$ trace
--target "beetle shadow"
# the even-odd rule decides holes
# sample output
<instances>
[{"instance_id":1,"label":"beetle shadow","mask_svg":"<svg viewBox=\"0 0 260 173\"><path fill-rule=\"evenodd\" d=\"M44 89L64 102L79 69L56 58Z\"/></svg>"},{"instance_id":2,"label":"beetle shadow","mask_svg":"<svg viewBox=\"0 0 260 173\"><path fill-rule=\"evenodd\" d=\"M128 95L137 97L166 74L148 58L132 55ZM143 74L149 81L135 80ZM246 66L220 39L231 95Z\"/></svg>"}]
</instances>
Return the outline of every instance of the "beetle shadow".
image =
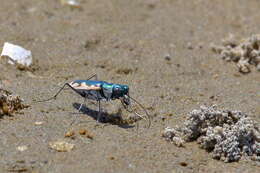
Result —
<instances>
[{"instance_id":1,"label":"beetle shadow","mask_svg":"<svg viewBox=\"0 0 260 173\"><path fill-rule=\"evenodd\" d=\"M110 114L106 112L101 112L100 123L104 123L102 124L108 123L110 124L119 126L119 127L127 129L127 128L131 128L135 127L135 126L128 123L122 119L122 111L120 108L116 113L112 114ZM83 104L79 113L80 115L81 113L87 115L91 117L96 121L97 121L98 115L99 112L95 110L89 108L84 105ZM78 110L79 109L81 104L79 103L73 103L73 107ZM76 114L78 113L73 113Z\"/></svg>"}]
</instances>

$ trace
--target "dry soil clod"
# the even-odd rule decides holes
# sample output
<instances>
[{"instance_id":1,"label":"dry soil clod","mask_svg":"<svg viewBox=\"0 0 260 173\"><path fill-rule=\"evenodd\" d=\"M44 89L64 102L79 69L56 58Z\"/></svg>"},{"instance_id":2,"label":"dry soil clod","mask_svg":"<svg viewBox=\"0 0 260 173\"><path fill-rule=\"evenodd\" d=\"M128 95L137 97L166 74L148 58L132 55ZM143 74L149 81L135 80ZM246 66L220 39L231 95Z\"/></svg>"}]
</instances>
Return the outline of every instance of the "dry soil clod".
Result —
<instances>
[{"instance_id":1,"label":"dry soil clod","mask_svg":"<svg viewBox=\"0 0 260 173\"><path fill-rule=\"evenodd\" d=\"M222 44L221 46L217 46L213 44L211 46L212 51L219 54L221 58L227 61L231 61L236 62L239 72L244 73L248 73L252 70L250 70L250 65L255 65L258 71L260 71L260 34L256 35L253 35L250 37L241 41L237 41L237 39L233 36L235 35L230 34L228 38L222 40Z\"/></svg>"},{"instance_id":2,"label":"dry soil clod","mask_svg":"<svg viewBox=\"0 0 260 173\"><path fill-rule=\"evenodd\" d=\"M73 131L69 131L65 133L65 137L73 137L75 134L75 132Z\"/></svg>"},{"instance_id":3,"label":"dry soil clod","mask_svg":"<svg viewBox=\"0 0 260 173\"><path fill-rule=\"evenodd\" d=\"M84 129L80 129L79 132L80 135L85 136L90 139L93 139L95 137L90 133L88 133L90 132Z\"/></svg>"},{"instance_id":4,"label":"dry soil clod","mask_svg":"<svg viewBox=\"0 0 260 173\"><path fill-rule=\"evenodd\" d=\"M209 107L201 106L200 109L196 109L189 113L187 118L182 127L171 128L167 127L163 133L163 137L170 141L172 141L178 146L182 146L184 142L196 141L200 144L201 148L213 153L213 158L222 160L225 162L239 161L243 156L248 156L255 159L255 160L260 161L260 135L259 126L250 118L245 114L239 111L224 110L220 110L216 109L216 106Z\"/></svg>"},{"instance_id":5,"label":"dry soil clod","mask_svg":"<svg viewBox=\"0 0 260 173\"><path fill-rule=\"evenodd\" d=\"M85 135L87 132L88 131L84 129L80 129L79 132L80 135Z\"/></svg>"},{"instance_id":6,"label":"dry soil clod","mask_svg":"<svg viewBox=\"0 0 260 173\"><path fill-rule=\"evenodd\" d=\"M18 110L23 109L29 107L29 105L26 105L22 103L24 101L18 96L12 95L12 93L6 90L0 88L0 117L4 115L11 115L15 112L20 111Z\"/></svg>"}]
</instances>

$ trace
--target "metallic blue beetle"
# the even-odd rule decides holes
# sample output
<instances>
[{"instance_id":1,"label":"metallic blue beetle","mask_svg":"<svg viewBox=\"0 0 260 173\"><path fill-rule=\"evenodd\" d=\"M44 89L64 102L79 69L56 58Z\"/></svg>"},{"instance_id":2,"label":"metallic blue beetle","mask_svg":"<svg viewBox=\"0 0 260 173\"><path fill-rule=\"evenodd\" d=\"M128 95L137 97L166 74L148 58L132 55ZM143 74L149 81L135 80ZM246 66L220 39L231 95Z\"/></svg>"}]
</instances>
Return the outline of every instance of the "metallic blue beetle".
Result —
<instances>
[{"instance_id":1,"label":"metallic blue beetle","mask_svg":"<svg viewBox=\"0 0 260 173\"><path fill-rule=\"evenodd\" d=\"M90 79L96 77L98 76L94 75L89 78L89 79L85 80L76 80L69 83L65 83L61 89L52 97L48 99L42 101L48 101L52 99L55 99L62 90L67 86L80 95L84 98L84 102L80 105L79 109L80 111L82 107L88 98L89 99L97 101L99 106L99 111L97 119L98 123L100 121L101 111L101 101L108 101L112 100L119 99L124 107L127 111L133 113L139 117L148 121L148 127L150 127L151 122L150 117L143 105L142 105L136 100L129 96L129 87L126 85L116 84L105 82L106 81L90 80ZM131 100L138 104L145 112L146 116L145 117L139 114L135 111L132 108L131 104Z\"/></svg>"}]
</instances>

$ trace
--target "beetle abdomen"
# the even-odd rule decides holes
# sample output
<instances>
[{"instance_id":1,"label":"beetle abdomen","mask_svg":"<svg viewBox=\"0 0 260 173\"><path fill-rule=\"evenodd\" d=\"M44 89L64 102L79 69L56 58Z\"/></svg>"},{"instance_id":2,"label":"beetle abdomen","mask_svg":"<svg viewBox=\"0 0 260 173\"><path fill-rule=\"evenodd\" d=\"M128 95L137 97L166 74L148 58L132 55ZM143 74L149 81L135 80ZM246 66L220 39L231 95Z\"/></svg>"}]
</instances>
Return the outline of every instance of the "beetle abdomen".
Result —
<instances>
[{"instance_id":1,"label":"beetle abdomen","mask_svg":"<svg viewBox=\"0 0 260 173\"><path fill-rule=\"evenodd\" d=\"M106 99L103 94L102 87L103 81L99 81L85 80L77 80L70 83L69 83L71 87L73 87L78 94L85 98L93 100L101 100Z\"/></svg>"}]
</instances>

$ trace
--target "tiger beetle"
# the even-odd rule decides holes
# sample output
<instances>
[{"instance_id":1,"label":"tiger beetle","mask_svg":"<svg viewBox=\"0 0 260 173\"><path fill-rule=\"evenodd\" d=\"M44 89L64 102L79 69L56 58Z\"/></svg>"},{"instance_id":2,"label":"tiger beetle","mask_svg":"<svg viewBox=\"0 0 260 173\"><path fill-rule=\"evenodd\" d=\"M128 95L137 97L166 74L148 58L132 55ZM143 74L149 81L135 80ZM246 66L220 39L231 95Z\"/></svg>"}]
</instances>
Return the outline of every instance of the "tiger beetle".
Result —
<instances>
[{"instance_id":1,"label":"tiger beetle","mask_svg":"<svg viewBox=\"0 0 260 173\"><path fill-rule=\"evenodd\" d=\"M148 127L150 127L151 123L150 115L148 113L144 106L135 99L129 96L129 87L126 85L109 83L104 81L99 81L97 80L97 76L96 74L85 80L76 80L69 83L65 83L56 94L52 97L46 100L38 101L39 102L43 102L51 100L56 98L65 87L67 86L84 98L84 101L80 106L78 110L80 111L83 105L86 101L88 99L97 101L99 109L97 118L97 122L100 122L101 112L101 101L109 101L119 99L121 102L123 106L128 112L133 113L137 116L148 121ZM141 107L144 111L146 115L146 116L141 115L132 109L131 100ZM96 80L90 80L95 77Z\"/></svg>"}]
</instances>

